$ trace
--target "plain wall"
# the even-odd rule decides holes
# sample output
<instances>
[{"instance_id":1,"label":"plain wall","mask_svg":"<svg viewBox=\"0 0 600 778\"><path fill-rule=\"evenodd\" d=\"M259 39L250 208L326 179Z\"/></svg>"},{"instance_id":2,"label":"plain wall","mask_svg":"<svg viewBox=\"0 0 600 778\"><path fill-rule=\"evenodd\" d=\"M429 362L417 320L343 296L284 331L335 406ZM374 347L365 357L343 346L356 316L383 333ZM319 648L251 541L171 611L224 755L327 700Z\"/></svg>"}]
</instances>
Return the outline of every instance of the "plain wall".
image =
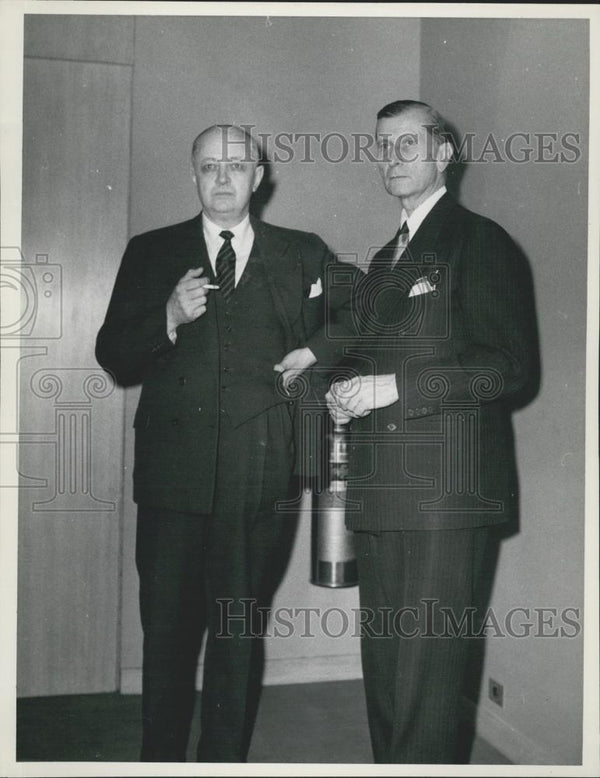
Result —
<instances>
[{"instance_id":1,"label":"plain wall","mask_svg":"<svg viewBox=\"0 0 600 778\"><path fill-rule=\"evenodd\" d=\"M376 111L399 92L416 95L419 82L419 20L319 18L315 19L263 17L163 18L136 17L133 118L131 234L193 215L200 209L190 175L191 140L203 129L215 123L233 123L256 126L256 133L343 133L374 133ZM357 253L364 258L371 242L387 235L398 208L394 202L382 195L379 176L373 164L330 163L318 153L318 142L311 142L315 162L302 162L304 143L297 142L293 161L273 164L271 171L274 192L262 215L267 222L316 232L337 252ZM327 148L330 158L340 156L341 148L333 138Z\"/></svg>"},{"instance_id":2,"label":"plain wall","mask_svg":"<svg viewBox=\"0 0 600 778\"><path fill-rule=\"evenodd\" d=\"M178 18L140 17L135 19L130 234L188 218L198 212L199 205L190 172L190 146L196 134L216 122L255 125L257 133L340 133L350 139L351 133L373 133L377 109L400 92L417 95L419 79L419 20L265 18ZM329 163L321 156L318 142L312 146L314 162L304 162L304 142L294 145L296 155L291 163L274 163L270 169L273 192L261 215L268 222L318 233L334 251L364 260L371 245L387 241L395 233L398 205L384 195L376 168L368 162ZM339 638L328 637L315 620L314 638L302 636L303 626L291 637L268 640L266 682L307 681L360 676L358 636L350 628ZM273 607L342 608L347 611L358 606L357 588L331 591L310 585L310 516L303 512L289 569ZM126 480L124 569L122 689L138 690L141 664L141 638L137 600L137 578L133 565L134 521L135 509L130 500L130 476ZM128 392L125 461L131 461L133 436L130 427L138 392ZM333 139L325 149L330 158L339 158L343 149ZM324 627L334 634L344 628L334 613ZM266 149L275 148L271 139Z\"/></svg>"},{"instance_id":3,"label":"plain wall","mask_svg":"<svg viewBox=\"0 0 600 778\"><path fill-rule=\"evenodd\" d=\"M501 149L511 133L579 133L581 157L575 164L551 162L473 162L465 167L460 193L463 204L498 221L521 245L531 264L536 294L541 356L541 387L537 398L514 416L521 493L520 532L503 542L491 607L502 617L513 607L548 608L583 607L585 353L587 242L588 23L582 20L452 20L430 19L422 21L421 98L435 106L462 135L475 132L474 159L478 158L488 135L492 132ZM504 708L500 708L490 701L484 684L480 710L480 728L513 761L575 763L581 759L582 635L577 638L543 637L523 639L489 638L483 682L491 677L504 685ZM547 160L555 157L551 150L542 154Z\"/></svg>"},{"instance_id":4,"label":"plain wall","mask_svg":"<svg viewBox=\"0 0 600 778\"><path fill-rule=\"evenodd\" d=\"M18 695L25 696L113 691L118 687L121 519L124 396L96 363L94 352L95 335L102 322L126 237L128 215L133 24L131 18L29 16L25 19L23 137L22 246L26 267L35 279L36 293L27 299L34 327L19 344L20 420L19 474ZM5 370L14 351L3 337L2 362Z\"/></svg>"}]
</instances>

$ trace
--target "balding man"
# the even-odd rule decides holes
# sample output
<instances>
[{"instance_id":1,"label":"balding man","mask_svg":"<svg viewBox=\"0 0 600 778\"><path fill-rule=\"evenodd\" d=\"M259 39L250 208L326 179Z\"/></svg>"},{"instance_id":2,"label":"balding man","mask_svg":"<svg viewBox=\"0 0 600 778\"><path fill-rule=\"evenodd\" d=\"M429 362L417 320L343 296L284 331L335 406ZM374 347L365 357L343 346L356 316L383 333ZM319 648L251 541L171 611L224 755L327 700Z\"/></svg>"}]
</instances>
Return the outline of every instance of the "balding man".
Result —
<instances>
[{"instance_id":1,"label":"balding man","mask_svg":"<svg viewBox=\"0 0 600 778\"><path fill-rule=\"evenodd\" d=\"M123 384L143 384L135 421L134 498L138 504L136 561L140 580L140 608L144 635L142 761L184 761L193 706L196 665L203 632L207 630L198 761L235 762L246 761L260 684L261 640L249 638L264 626L249 619L249 603L268 604L289 558L294 524L286 513L277 515L275 504L286 499L294 462L294 410L285 391L289 381L310 366L335 363L339 351L324 329L326 299L330 327L343 329L349 294L327 289L329 251L317 235L267 225L249 215L250 200L264 175L254 140L238 127L223 125L207 129L194 140L191 166L203 212L193 219L132 238L125 253L96 349L98 361Z\"/></svg>"},{"instance_id":2,"label":"balding man","mask_svg":"<svg viewBox=\"0 0 600 778\"><path fill-rule=\"evenodd\" d=\"M367 275L358 281L354 294L359 339L353 351L355 376L344 384L334 383L327 398L331 413L338 423L352 422L348 499L360 509L347 512L348 527L355 530L363 624L361 646L370 730L376 763L452 763L460 760L458 734L461 695L472 635L477 633L469 619L481 592L483 559L490 527L514 518L517 508L517 480L510 412L536 374L536 343L531 286L526 262L514 242L499 225L460 206L446 191L445 178L453 151L440 116L428 104L402 99L382 108L377 118L378 163L386 191L399 201L399 220L396 235L374 257Z\"/></svg>"}]
</instances>

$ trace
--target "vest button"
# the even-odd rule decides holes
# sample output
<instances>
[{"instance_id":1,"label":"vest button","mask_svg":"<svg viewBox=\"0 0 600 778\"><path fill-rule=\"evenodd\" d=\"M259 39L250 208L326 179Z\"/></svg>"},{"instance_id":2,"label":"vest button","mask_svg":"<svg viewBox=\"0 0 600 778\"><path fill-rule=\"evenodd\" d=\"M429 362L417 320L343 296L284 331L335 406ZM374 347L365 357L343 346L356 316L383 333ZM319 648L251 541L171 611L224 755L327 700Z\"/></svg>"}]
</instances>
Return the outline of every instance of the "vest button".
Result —
<instances>
[{"instance_id":1,"label":"vest button","mask_svg":"<svg viewBox=\"0 0 600 778\"><path fill-rule=\"evenodd\" d=\"M185 385L186 383L186 379L184 376L180 376L178 379L179 386L180 385Z\"/></svg>"},{"instance_id":2,"label":"vest button","mask_svg":"<svg viewBox=\"0 0 600 778\"><path fill-rule=\"evenodd\" d=\"M177 418L173 418L175 419L171 419L171 425L173 426L177 426L179 423L179 419Z\"/></svg>"}]
</instances>

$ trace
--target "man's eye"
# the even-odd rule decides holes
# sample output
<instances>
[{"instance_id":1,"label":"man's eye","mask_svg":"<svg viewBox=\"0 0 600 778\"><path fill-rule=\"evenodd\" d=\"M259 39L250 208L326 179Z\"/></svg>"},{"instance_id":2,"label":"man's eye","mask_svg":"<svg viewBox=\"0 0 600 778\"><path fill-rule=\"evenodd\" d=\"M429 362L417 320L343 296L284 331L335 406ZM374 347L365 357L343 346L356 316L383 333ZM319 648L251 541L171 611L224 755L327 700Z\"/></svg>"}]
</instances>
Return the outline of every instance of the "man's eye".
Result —
<instances>
[{"instance_id":1,"label":"man's eye","mask_svg":"<svg viewBox=\"0 0 600 778\"><path fill-rule=\"evenodd\" d=\"M239 171L244 170L245 166L243 163L239 162L232 162L231 165L231 169L237 171Z\"/></svg>"},{"instance_id":2,"label":"man's eye","mask_svg":"<svg viewBox=\"0 0 600 778\"><path fill-rule=\"evenodd\" d=\"M202 171L206 173L212 172L216 170L216 166L217 167L215 163L205 163L202 167Z\"/></svg>"}]
</instances>

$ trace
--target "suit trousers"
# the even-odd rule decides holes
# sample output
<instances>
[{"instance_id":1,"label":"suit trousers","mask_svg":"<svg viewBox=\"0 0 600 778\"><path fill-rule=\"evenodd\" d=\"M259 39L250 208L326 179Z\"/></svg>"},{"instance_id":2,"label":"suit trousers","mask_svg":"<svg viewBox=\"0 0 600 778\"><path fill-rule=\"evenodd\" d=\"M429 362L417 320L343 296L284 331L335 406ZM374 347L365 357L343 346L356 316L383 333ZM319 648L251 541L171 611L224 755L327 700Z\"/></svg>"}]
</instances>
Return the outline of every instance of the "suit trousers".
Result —
<instances>
[{"instance_id":1,"label":"suit trousers","mask_svg":"<svg viewBox=\"0 0 600 778\"><path fill-rule=\"evenodd\" d=\"M361 652L370 732L375 763L454 763L458 762L460 701L469 656L475 638L461 635L460 622L478 600L478 591L488 531L486 527L471 529L364 532L355 532L359 575L360 606L362 615Z\"/></svg>"},{"instance_id":2,"label":"suit trousers","mask_svg":"<svg viewBox=\"0 0 600 778\"><path fill-rule=\"evenodd\" d=\"M203 633L207 633L201 703L201 735L197 755L198 761L239 762L246 760L258 702L263 658L261 633L266 625L260 608L267 608L283 575L291 551L296 525L290 514L278 514L274 503L287 497L292 461L292 430L289 409L281 403L235 429L224 415L221 420L214 508L210 514L183 513L145 505L139 505L136 546L136 560L140 583L140 609L144 636L142 713L143 721L142 761L185 761L195 695L195 675Z\"/></svg>"}]
</instances>

